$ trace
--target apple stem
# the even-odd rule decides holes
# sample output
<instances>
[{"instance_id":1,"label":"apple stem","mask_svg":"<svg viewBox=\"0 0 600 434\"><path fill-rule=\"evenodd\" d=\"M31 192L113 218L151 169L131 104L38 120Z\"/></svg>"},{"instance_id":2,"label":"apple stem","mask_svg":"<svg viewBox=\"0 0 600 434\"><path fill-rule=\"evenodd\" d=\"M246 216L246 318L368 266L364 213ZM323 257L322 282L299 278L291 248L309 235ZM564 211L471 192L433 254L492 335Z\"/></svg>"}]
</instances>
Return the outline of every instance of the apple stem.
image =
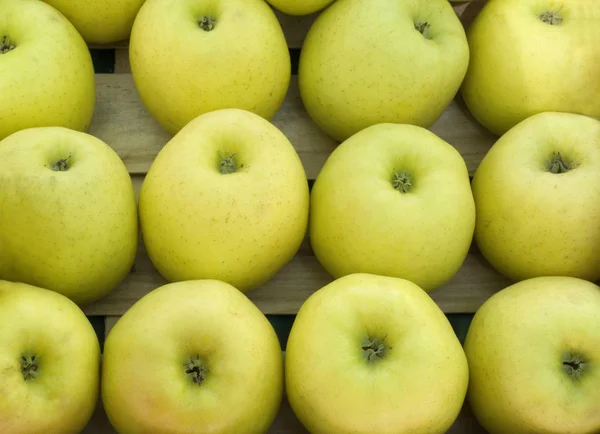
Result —
<instances>
[{"instance_id":1,"label":"apple stem","mask_svg":"<svg viewBox=\"0 0 600 434\"><path fill-rule=\"evenodd\" d=\"M361 344L361 348L363 352L363 356L367 361L372 362L378 359L383 359L387 351L383 341L377 338L373 338L367 337Z\"/></svg>"},{"instance_id":2,"label":"apple stem","mask_svg":"<svg viewBox=\"0 0 600 434\"><path fill-rule=\"evenodd\" d=\"M424 22L418 21L420 22L415 22L414 25L415 29L420 32L423 36L424 38L429 39L428 30L430 28L430 24L428 22Z\"/></svg>"},{"instance_id":3,"label":"apple stem","mask_svg":"<svg viewBox=\"0 0 600 434\"><path fill-rule=\"evenodd\" d=\"M558 25L562 23L563 19L563 18L559 16L559 11L557 10L555 11L549 11L545 12L540 15L540 20L550 25Z\"/></svg>"},{"instance_id":4,"label":"apple stem","mask_svg":"<svg viewBox=\"0 0 600 434\"><path fill-rule=\"evenodd\" d=\"M197 354L195 357L191 357L184 365L185 369L185 372L194 384L201 385L205 381L208 370L204 365L204 363L200 357Z\"/></svg>"},{"instance_id":5,"label":"apple stem","mask_svg":"<svg viewBox=\"0 0 600 434\"><path fill-rule=\"evenodd\" d=\"M220 154L219 169L220 174L230 174L236 172L237 170L236 154L227 155L223 154Z\"/></svg>"},{"instance_id":6,"label":"apple stem","mask_svg":"<svg viewBox=\"0 0 600 434\"><path fill-rule=\"evenodd\" d=\"M10 40L7 36L3 36L0 45L0 54L4 54L15 49L15 46Z\"/></svg>"},{"instance_id":7,"label":"apple stem","mask_svg":"<svg viewBox=\"0 0 600 434\"><path fill-rule=\"evenodd\" d=\"M566 161L563 158L560 153L554 153L548 165L548 169L551 173L556 174L566 173L572 169L571 165Z\"/></svg>"},{"instance_id":8,"label":"apple stem","mask_svg":"<svg viewBox=\"0 0 600 434\"><path fill-rule=\"evenodd\" d=\"M408 193L412 188L412 181L413 181L412 177L409 173L402 171L395 171L393 176L392 183L393 188L397 190L402 193Z\"/></svg>"},{"instance_id":9,"label":"apple stem","mask_svg":"<svg viewBox=\"0 0 600 434\"><path fill-rule=\"evenodd\" d=\"M67 171L69 168L68 164L70 160L71 156L69 155L68 157L64 159L60 159L53 164L51 168L54 171Z\"/></svg>"},{"instance_id":10,"label":"apple stem","mask_svg":"<svg viewBox=\"0 0 600 434\"><path fill-rule=\"evenodd\" d=\"M199 27L203 30L207 32L209 32L213 30L215 26L216 22L217 21L213 18L209 16L203 16L198 22Z\"/></svg>"},{"instance_id":11,"label":"apple stem","mask_svg":"<svg viewBox=\"0 0 600 434\"><path fill-rule=\"evenodd\" d=\"M586 369L587 364L584 359L580 355L572 353L568 353L564 355L562 365L563 369L572 379L577 380L581 377Z\"/></svg>"},{"instance_id":12,"label":"apple stem","mask_svg":"<svg viewBox=\"0 0 600 434\"><path fill-rule=\"evenodd\" d=\"M22 355L21 358L21 371L23 378L27 381L31 380L35 380L38 374L39 370L38 361L35 355Z\"/></svg>"}]
</instances>

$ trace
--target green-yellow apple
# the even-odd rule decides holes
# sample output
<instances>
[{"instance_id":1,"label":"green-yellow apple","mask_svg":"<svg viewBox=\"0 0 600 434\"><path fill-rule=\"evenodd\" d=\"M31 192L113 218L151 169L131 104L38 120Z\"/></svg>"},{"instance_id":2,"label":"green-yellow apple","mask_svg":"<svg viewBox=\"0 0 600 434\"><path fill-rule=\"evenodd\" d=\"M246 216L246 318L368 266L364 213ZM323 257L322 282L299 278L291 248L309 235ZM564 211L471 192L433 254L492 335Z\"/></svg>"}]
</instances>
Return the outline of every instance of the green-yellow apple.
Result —
<instances>
[{"instance_id":1,"label":"green-yellow apple","mask_svg":"<svg viewBox=\"0 0 600 434\"><path fill-rule=\"evenodd\" d=\"M481 251L494 268L514 281L546 275L579 277L592 281L600 278L600 166L600 121L580 115L561 113L543 113L532 116L511 129L494 144L477 169L472 184L477 213L475 239Z\"/></svg>"},{"instance_id":2,"label":"green-yellow apple","mask_svg":"<svg viewBox=\"0 0 600 434\"><path fill-rule=\"evenodd\" d=\"M168 131L173 135L194 118L210 111L229 108L245 109L270 120L283 102L290 80L291 63L285 37L275 14L266 2L262 0L146 0L135 20L130 40L130 61L135 85L143 102L151 114Z\"/></svg>"},{"instance_id":3,"label":"green-yellow apple","mask_svg":"<svg viewBox=\"0 0 600 434\"><path fill-rule=\"evenodd\" d=\"M131 178L119 157L108 145L91 135L59 127L39 127L17 132L0 142L0 258L0 279L27 283L56 291L81 304L96 300L107 294L129 273L135 257L138 239L136 203Z\"/></svg>"},{"instance_id":4,"label":"green-yellow apple","mask_svg":"<svg viewBox=\"0 0 600 434\"><path fill-rule=\"evenodd\" d=\"M590 282L576 278L551 276L534 278L517 283L492 296L476 313L466 337L465 348L470 368L469 403L479 422L491 434L525 434L534 433L557 434L590 434L600 432L600 288Z\"/></svg>"},{"instance_id":5,"label":"green-yellow apple","mask_svg":"<svg viewBox=\"0 0 600 434\"><path fill-rule=\"evenodd\" d=\"M338 279L310 296L298 312L287 343L285 368L286 392L293 411L310 432L316 434L398 434L402 433L425 434L445 433L454 422L463 404L468 385L468 366L462 347L445 315L421 288L407 280L366 274L354 274Z\"/></svg>"},{"instance_id":6,"label":"green-yellow apple","mask_svg":"<svg viewBox=\"0 0 600 434\"><path fill-rule=\"evenodd\" d=\"M270 4L278 10L286 14L293 15L308 15L320 11L333 2L335 0L267 0Z\"/></svg>"},{"instance_id":7,"label":"green-yellow apple","mask_svg":"<svg viewBox=\"0 0 600 434\"><path fill-rule=\"evenodd\" d=\"M380 124L365 129L344 142L331 154L317 178L311 193L310 238L315 255L327 271L335 277L361 272L404 278L417 284L427 291L434 290L449 280L460 268L468 252L472 240L475 223L475 207L465 162L456 149L424 128L410 125Z\"/></svg>"},{"instance_id":8,"label":"green-yellow apple","mask_svg":"<svg viewBox=\"0 0 600 434\"><path fill-rule=\"evenodd\" d=\"M469 51L464 29L448 0L416 0L408 1L386 0L375 1L353 0L338 0L319 16L309 31L301 53L299 71L300 94L310 116L327 134L340 141L369 126L380 123L406 123L430 127L456 95L468 65Z\"/></svg>"},{"instance_id":9,"label":"green-yellow apple","mask_svg":"<svg viewBox=\"0 0 600 434\"><path fill-rule=\"evenodd\" d=\"M131 31L135 17L145 0L43 0L57 9L68 18L87 43L109 43L127 39Z\"/></svg>"},{"instance_id":10,"label":"green-yellow apple","mask_svg":"<svg viewBox=\"0 0 600 434\"><path fill-rule=\"evenodd\" d=\"M143 238L150 258L163 277L170 281L213 279L225 281L243 291L252 289L268 280L295 255L304 237L308 221L309 197L308 184L302 164L293 146L279 130L267 121L253 113L237 109L225 109L201 115L185 127L163 148L150 168L140 191L139 208Z\"/></svg>"},{"instance_id":11,"label":"green-yellow apple","mask_svg":"<svg viewBox=\"0 0 600 434\"><path fill-rule=\"evenodd\" d=\"M461 92L468 107L478 121L495 134L501 135L521 121L537 113L552 111L574 113L600 117L600 21L600 2L593 0L540 1L536 0L489 0L469 27L468 38L471 54L471 59Z\"/></svg>"},{"instance_id":12,"label":"green-yellow apple","mask_svg":"<svg viewBox=\"0 0 600 434\"><path fill-rule=\"evenodd\" d=\"M257 434L266 432L277 414L283 394L283 361L279 341L268 320L246 296L230 285L220 281L204 280L172 283L155 290L138 301L116 324L109 334L105 343L102 378L102 400L110 422L122 433L172 433Z\"/></svg>"},{"instance_id":13,"label":"green-yellow apple","mask_svg":"<svg viewBox=\"0 0 600 434\"><path fill-rule=\"evenodd\" d=\"M25 284L0 281L0 433L12 434L80 433L93 414L98 397L100 362L100 348L95 332L83 312L69 299L55 292Z\"/></svg>"},{"instance_id":14,"label":"green-yellow apple","mask_svg":"<svg viewBox=\"0 0 600 434\"><path fill-rule=\"evenodd\" d=\"M82 131L87 130L93 116L95 100L95 85L93 65L89 51L84 41L70 22L54 8L38 0L0 0L0 140L17 131L31 127L60 126Z\"/></svg>"}]
</instances>

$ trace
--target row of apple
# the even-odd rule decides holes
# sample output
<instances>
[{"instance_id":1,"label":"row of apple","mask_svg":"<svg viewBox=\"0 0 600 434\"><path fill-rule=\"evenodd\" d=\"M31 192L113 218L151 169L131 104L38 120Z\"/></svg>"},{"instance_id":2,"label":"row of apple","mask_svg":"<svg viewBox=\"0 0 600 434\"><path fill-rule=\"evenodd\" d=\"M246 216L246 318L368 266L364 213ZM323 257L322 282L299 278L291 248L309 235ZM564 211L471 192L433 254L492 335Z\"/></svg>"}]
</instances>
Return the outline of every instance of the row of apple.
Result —
<instances>
[{"instance_id":1,"label":"row of apple","mask_svg":"<svg viewBox=\"0 0 600 434\"><path fill-rule=\"evenodd\" d=\"M455 422L466 397L477 419L491 434L524 433L594 433L600 431L600 335L600 287L584 280L566 277L543 277L522 281L495 294L476 312L463 349L442 311L421 288L407 280L368 274L353 274L341 278L318 290L301 307L288 339L284 364L278 338L263 313L235 287L213 279L173 283L154 290L133 305L108 333L100 369L100 348L94 331L81 310L67 298L50 290L0 280L0 366L3 376L0 392L0 432L16 434L81 432L95 410L99 389L106 414L118 433L267 433L277 415L284 390L295 414L310 433L444 433Z\"/></svg>"},{"instance_id":2,"label":"row of apple","mask_svg":"<svg viewBox=\"0 0 600 434\"><path fill-rule=\"evenodd\" d=\"M473 240L493 267L513 281L548 275L576 277L593 281L600 278L600 121L585 116L565 113L544 113L532 116L509 131L494 144L478 168L471 185L465 162L456 149L429 131L413 125L381 124L366 128L341 144L328 158L310 193L303 166L292 144L274 125L251 112L228 108L201 115L181 130L159 153L144 180L137 205L132 181L122 161L107 144L89 135L59 127L36 128L19 131L0 142L0 237L1 245L0 278L32 284L62 293L81 305L108 295L130 271L138 248L138 220L149 257L159 273L169 281L215 279L227 282L244 292L256 288L272 278L296 254L308 230L311 245L319 262L335 278L359 272L406 278L429 292L442 287L461 268Z\"/></svg>"},{"instance_id":3,"label":"row of apple","mask_svg":"<svg viewBox=\"0 0 600 434\"><path fill-rule=\"evenodd\" d=\"M310 28L302 47L299 69L300 96L311 118L330 136L341 141L370 126L387 122L430 127L459 91L476 119L499 136L521 121L540 112L559 111L600 117L599 54L600 23L595 8L570 0L560 7L531 0L489 0L466 31L447 0L419 0L414 2L345 0L308 0L296 2L277 0L274 5L294 14L324 9ZM223 108L245 109L270 120L282 104L290 82L290 57L283 31L271 7L264 0L193 1L131 0L109 8L62 0L48 0L71 19L89 42L130 36L129 53L134 82L143 103L160 125L174 134L198 115ZM73 25L57 10L36 0L4 0L3 8L9 21L2 37L1 56L9 67L3 70L0 139L20 129L37 126L61 126L83 131L89 126L94 110L94 77L91 59L84 41Z\"/></svg>"}]
</instances>

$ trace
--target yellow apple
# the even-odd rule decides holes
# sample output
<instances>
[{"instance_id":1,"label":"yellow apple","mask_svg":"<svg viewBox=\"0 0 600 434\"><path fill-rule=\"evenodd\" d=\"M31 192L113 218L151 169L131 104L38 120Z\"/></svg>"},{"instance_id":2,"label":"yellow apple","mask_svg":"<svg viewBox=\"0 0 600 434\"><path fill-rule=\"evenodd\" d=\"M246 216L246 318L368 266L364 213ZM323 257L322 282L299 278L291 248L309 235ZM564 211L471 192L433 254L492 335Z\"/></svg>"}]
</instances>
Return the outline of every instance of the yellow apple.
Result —
<instances>
[{"instance_id":1,"label":"yellow apple","mask_svg":"<svg viewBox=\"0 0 600 434\"><path fill-rule=\"evenodd\" d=\"M165 285L142 298L120 319L109 333L104 348L102 380L102 400L110 421L122 433L175 433L254 434L265 433L272 423L279 409L283 390L283 361L278 338L268 320L250 300L234 287L219 281L206 280L181 282Z\"/></svg>"},{"instance_id":2,"label":"yellow apple","mask_svg":"<svg viewBox=\"0 0 600 434\"><path fill-rule=\"evenodd\" d=\"M469 68L462 87L462 95L470 110L478 121L495 134L501 135L521 121L537 113L552 111L574 113L600 117L600 21L600 2L593 0L540 1L536 0L489 0L469 28L468 37L471 53Z\"/></svg>"},{"instance_id":3,"label":"yellow apple","mask_svg":"<svg viewBox=\"0 0 600 434\"><path fill-rule=\"evenodd\" d=\"M472 184L477 213L475 240L484 256L501 273L515 281L545 275L580 277L592 281L600 278L600 166L600 122L581 115L561 113L542 113L528 118L510 130L494 144L477 169Z\"/></svg>"},{"instance_id":4,"label":"yellow apple","mask_svg":"<svg viewBox=\"0 0 600 434\"><path fill-rule=\"evenodd\" d=\"M118 155L105 143L87 134L59 127L44 127L24 130L12 135L0 142L0 248L0 279L23 282L56 291L81 304L96 300L107 294L129 273L136 253L138 240L136 202L130 177Z\"/></svg>"},{"instance_id":5,"label":"yellow apple","mask_svg":"<svg viewBox=\"0 0 600 434\"><path fill-rule=\"evenodd\" d=\"M588 434L600 432L600 304L600 288L590 282L570 277L539 277L517 283L492 296L476 313L466 338L465 347L470 369L469 402L479 422L492 434L523 434L536 433L559 434Z\"/></svg>"},{"instance_id":6,"label":"yellow apple","mask_svg":"<svg viewBox=\"0 0 600 434\"><path fill-rule=\"evenodd\" d=\"M270 120L283 102L290 80L290 57L283 31L272 9L262 0L147 0L140 10L133 27L130 44L130 61L135 85L145 106L157 121L168 131L175 134L190 121L201 114L220 109L233 108L248 110Z\"/></svg>"},{"instance_id":7,"label":"yellow apple","mask_svg":"<svg viewBox=\"0 0 600 434\"><path fill-rule=\"evenodd\" d=\"M123 40L129 37L134 20L140 8L145 0L43 0L57 9L66 16L76 28L84 39L89 43L109 43Z\"/></svg>"},{"instance_id":8,"label":"yellow apple","mask_svg":"<svg viewBox=\"0 0 600 434\"><path fill-rule=\"evenodd\" d=\"M333 2L335 0L267 0L270 4L278 10L286 14L293 15L308 15L320 11Z\"/></svg>"},{"instance_id":9,"label":"yellow apple","mask_svg":"<svg viewBox=\"0 0 600 434\"><path fill-rule=\"evenodd\" d=\"M310 238L315 255L327 271L335 277L361 272L404 278L417 284L427 291L436 289L450 279L462 265L471 244L475 222L475 206L469 183L469 177L465 162L456 149L424 128L410 125L380 124L361 131L340 145L327 160L314 185L311 193Z\"/></svg>"},{"instance_id":10,"label":"yellow apple","mask_svg":"<svg viewBox=\"0 0 600 434\"><path fill-rule=\"evenodd\" d=\"M337 280L314 293L300 309L294 323L287 343L285 369L286 391L292 410L312 434L357 434L444 433L450 428L462 407L468 385L468 366L462 347L445 315L422 289L407 280L364 274L354 274Z\"/></svg>"},{"instance_id":11,"label":"yellow apple","mask_svg":"<svg viewBox=\"0 0 600 434\"><path fill-rule=\"evenodd\" d=\"M81 432L93 414L98 397L100 361L100 348L95 332L85 315L75 304L65 297L52 291L24 284L0 281L0 432L8 434L30 434L75 433Z\"/></svg>"},{"instance_id":12,"label":"yellow apple","mask_svg":"<svg viewBox=\"0 0 600 434\"><path fill-rule=\"evenodd\" d=\"M301 53L299 69L299 82L301 97L310 116L327 134L340 141L369 126L380 123L406 123L429 127L441 114L455 96L466 71L469 59L469 50L463 26L447 0L418 0L408 1L386 0L375 1L353 0L338 0L319 16L309 31Z\"/></svg>"},{"instance_id":13,"label":"yellow apple","mask_svg":"<svg viewBox=\"0 0 600 434\"><path fill-rule=\"evenodd\" d=\"M0 0L0 140L17 131L31 127L60 126L82 131L87 130L93 116L95 100L95 85L93 65L89 51L84 41L70 22L54 8L37 0Z\"/></svg>"},{"instance_id":14,"label":"yellow apple","mask_svg":"<svg viewBox=\"0 0 600 434\"><path fill-rule=\"evenodd\" d=\"M201 115L179 132L161 151L152 165L141 187L139 208L143 237L150 258L160 273L169 281L204 279L215 279L225 281L244 291L252 289L268 280L295 255L304 237L308 220L309 196L307 179L301 162L292 145L280 131L266 120L250 112L236 109L226 109Z\"/></svg>"}]
</instances>

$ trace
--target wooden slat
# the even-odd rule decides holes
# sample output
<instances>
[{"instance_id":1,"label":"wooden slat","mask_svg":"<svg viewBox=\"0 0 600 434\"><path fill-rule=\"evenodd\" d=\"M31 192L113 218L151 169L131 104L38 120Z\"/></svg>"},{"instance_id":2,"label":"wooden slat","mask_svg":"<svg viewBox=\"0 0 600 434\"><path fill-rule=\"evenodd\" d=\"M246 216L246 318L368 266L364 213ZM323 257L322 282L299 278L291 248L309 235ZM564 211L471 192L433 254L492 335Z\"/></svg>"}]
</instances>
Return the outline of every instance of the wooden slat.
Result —
<instances>
[{"instance_id":1,"label":"wooden slat","mask_svg":"<svg viewBox=\"0 0 600 434\"><path fill-rule=\"evenodd\" d=\"M115 149L124 161L131 174L143 174L147 172L156 155L168 141L172 137L160 127L141 103L130 74L96 74L97 102L95 114L89 132L103 140ZM299 94L296 77L292 77L290 88L283 104L273 120L274 125L283 131L295 147L303 163L309 179L315 179L327 158L335 148L336 143L322 132L304 110ZM479 163L496 139L474 120L460 99L456 99L445 111L438 121L432 126L431 130L457 148L464 158L471 174L475 171Z\"/></svg>"},{"instance_id":2,"label":"wooden slat","mask_svg":"<svg viewBox=\"0 0 600 434\"><path fill-rule=\"evenodd\" d=\"M279 413L268 434L308 434L300 422L295 416L285 396L284 397ZM486 432L477 422L467 405L465 405L456 421L447 434L486 434ZM90 422L81 434L117 434L110 424L102 407L100 399L96 411ZM106 317L106 336L119 317Z\"/></svg>"}]
</instances>

